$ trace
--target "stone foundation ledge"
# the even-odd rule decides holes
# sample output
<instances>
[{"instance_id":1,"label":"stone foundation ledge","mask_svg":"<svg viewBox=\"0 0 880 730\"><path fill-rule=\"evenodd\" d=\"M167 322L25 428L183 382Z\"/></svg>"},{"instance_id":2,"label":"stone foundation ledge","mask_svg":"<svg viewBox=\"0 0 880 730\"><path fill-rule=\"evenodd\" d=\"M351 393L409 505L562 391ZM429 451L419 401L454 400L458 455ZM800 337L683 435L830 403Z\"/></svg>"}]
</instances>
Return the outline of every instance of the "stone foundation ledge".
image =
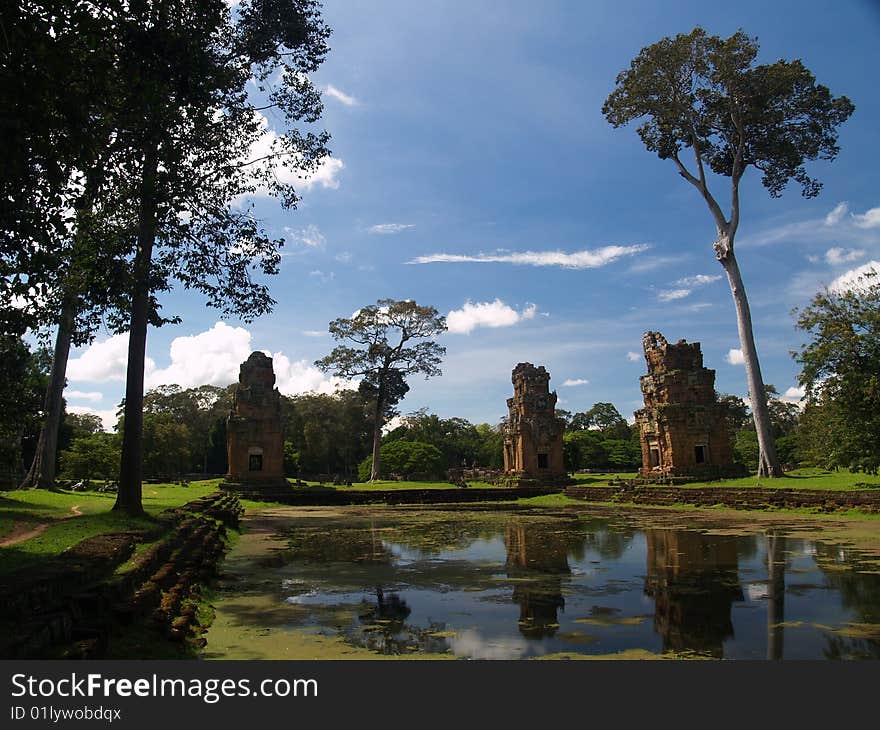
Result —
<instances>
[{"instance_id":1,"label":"stone foundation ledge","mask_svg":"<svg viewBox=\"0 0 880 730\"><path fill-rule=\"evenodd\" d=\"M237 526L243 510L236 496L218 492L161 513L159 522L173 526L169 534L132 559L137 542L156 540L161 533L110 533L88 538L35 570L7 576L0 588L0 623L13 622L19 627L15 634L0 638L0 658L36 659L45 657L100 658L106 652L114 627L135 622L149 622L170 639L199 641L195 631L198 621L194 608L201 584L212 578L226 547L226 530ZM131 567L121 572L117 569L131 558Z\"/></svg>"},{"instance_id":2,"label":"stone foundation ledge","mask_svg":"<svg viewBox=\"0 0 880 730\"><path fill-rule=\"evenodd\" d=\"M433 504L502 501L507 501L562 492L563 487L532 486L528 487L496 488L449 488L384 490L380 489L340 489L313 487L306 489L291 489L286 492L247 498L273 501L292 506L322 506L380 504Z\"/></svg>"},{"instance_id":3,"label":"stone foundation ledge","mask_svg":"<svg viewBox=\"0 0 880 730\"><path fill-rule=\"evenodd\" d=\"M781 488L737 487L680 488L664 486L625 486L575 486L565 489L564 494L571 498L591 502L618 502L662 506L681 504L704 506L723 505L734 509L811 508L826 512L851 509L874 513L880 512L880 490L812 490Z\"/></svg>"}]
</instances>

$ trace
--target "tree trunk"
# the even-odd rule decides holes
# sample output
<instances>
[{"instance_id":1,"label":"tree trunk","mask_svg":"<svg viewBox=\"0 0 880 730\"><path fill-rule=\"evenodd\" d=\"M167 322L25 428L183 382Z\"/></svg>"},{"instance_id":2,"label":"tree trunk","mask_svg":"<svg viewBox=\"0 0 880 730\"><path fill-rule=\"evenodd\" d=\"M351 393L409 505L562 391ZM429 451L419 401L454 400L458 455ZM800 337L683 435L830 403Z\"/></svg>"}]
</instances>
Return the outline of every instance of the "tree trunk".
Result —
<instances>
[{"instance_id":1,"label":"tree trunk","mask_svg":"<svg viewBox=\"0 0 880 730\"><path fill-rule=\"evenodd\" d=\"M760 455L758 469L759 476L779 477L783 475L782 468L777 456L773 439L765 389L754 340L750 310L740 271L733 251L731 246L720 259L728 279L736 310L738 328L748 383L751 405L758 441Z\"/></svg>"},{"instance_id":2,"label":"tree trunk","mask_svg":"<svg viewBox=\"0 0 880 730\"><path fill-rule=\"evenodd\" d=\"M144 378L146 343L150 301L150 285L149 280L152 253L156 232L156 178L158 163L158 151L155 143L145 152L139 204L137 240L137 250L134 263L131 324L129 336L122 450L117 499L113 509L124 511L131 515L143 515L142 496L143 417Z\"/></svg>"},{"instance_id":3,"label":"tree trunk","mask_svg":"<svg viewBox=\"0 0 880 730\"><path fill-rule=\"evenodd\" d=\"M380 479L380 473L381 461L380 454L382 422L382 405L380 399L377 398L376 409L374 423L372 462L370 481L376 481Z\"/></svg>"},{"instance_id":4,"label":"tree trunk","mask_svg":"<svg viewBox=\"0 0 880 730\"><path fill-rule=\"evenodd\" d=\"M54 490L55 486L57 448L63 401L63 393L66 381L66 372L73 331L75 312L73 300L69 297L64 298L54 349L51 373L45 400L45 420L41 429L33 462L27 475L20 486L21 489L40 488Z\"/></svg>"}]
</instances>

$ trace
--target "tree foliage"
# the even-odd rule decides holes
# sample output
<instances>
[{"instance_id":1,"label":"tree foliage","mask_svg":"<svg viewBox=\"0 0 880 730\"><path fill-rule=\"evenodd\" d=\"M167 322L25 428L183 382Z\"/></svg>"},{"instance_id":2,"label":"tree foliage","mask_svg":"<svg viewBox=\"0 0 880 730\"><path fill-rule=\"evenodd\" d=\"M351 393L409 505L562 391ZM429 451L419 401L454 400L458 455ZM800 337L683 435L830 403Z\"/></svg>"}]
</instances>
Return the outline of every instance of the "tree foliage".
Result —
<instances>
[{"instance_id":1,"label":"tree foliage","mask_svg":"<svg viewBox=\"0 0 880 730\"><path fill-rule=\"evenodd\" d=\"M330 323L329 330L334 339L348 344L337 345L328 356L316 362L317 366L326 372L332 372L343 378L362 378L366 383L362 391L373 399L373 472L371 479L379 479L381 456L381 431L389 412L409 389L405 382L408 375L421 374L427 378L441 374L439 366L446 349L433 340L447 329L445 320L434 307L419 306L416 302L384 299L358 310L351 318L339 318Z\"/></svg>"},{"instance_id":2,"label":"tree foliage","mask_svg":"<svg viewBox=\"0 0 880 730\"><path fill-rule=\"evenodd\" d=\"M405 480L428 480L441 478L446 469L444 456L438 448L431 444L417 441L397 440L386 443L381 446L381 477L399 476ZM364 459L359 468L359 477L365 481L372 478L373 465L371 455Z\"/></svg>"},{"instance_id":3,"label":"tree foliage","mask_svg":"<svg viewBox=\"0 0 880 730\"><path fill-rule=\"evenodd\" d=\"M874 472L880 469L880 281L876 275L869 275L857 286L845 291L818 293L807 307L799 313L797 326L811 337L794 356L803 369L799 378L806 391L807 404L804 416L805 444L813 459L827 466L836 466Z\"/></svg>"}]
</instances>

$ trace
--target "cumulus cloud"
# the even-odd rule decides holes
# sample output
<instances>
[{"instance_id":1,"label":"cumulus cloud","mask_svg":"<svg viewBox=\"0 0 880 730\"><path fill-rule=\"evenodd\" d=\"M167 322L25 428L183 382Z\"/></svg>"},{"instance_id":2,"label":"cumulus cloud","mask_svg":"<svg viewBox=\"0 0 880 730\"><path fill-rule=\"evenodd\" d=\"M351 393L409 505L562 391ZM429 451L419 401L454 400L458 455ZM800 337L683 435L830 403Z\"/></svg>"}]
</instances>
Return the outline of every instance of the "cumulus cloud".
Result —
<instances>
[{"instance_id":1,"label":"cumulus cloud","mask_svg":"<svg viewBox=\"0 0 880 730\"><path fill-rule=\"evenodd\" d=\"M393 223L385 223L371 226L368 230L369 233L384 235L396 234L408 229L415 227L415 224Z\"/></svg>"},{"instance_id":2,"label":"cumulus cloud","mask_svg":"<svg viewBox=\"0 0 880 730\"><path fill-rule=\"evenodd\" d=\"M358 105L358 100L354 97L345 93L329 83L324 89L324 94L337 100L344 105L349 107Z\"/></svg>"},{"instance_id":3,"label":"cumulus cloud","mask_svg":"<svg viewBox=\"0 0 880 730\"><path fill-rule=\"evenodd\" d=\"M846 202L841 202L831 211L825 216L824 223L827 226L832 226L837 225L848 211L848 206Z\"/></svg>"},{"instance_id":4,"label":"cumulus cloud","mask_svg":"<svg viewBox=\"0 0 880 730\"><path fill-rule=\"evenodd\" d=\"M473 303L468 300L461 309L450 311L446 317L448 332L456 334L468 334L478 327L488 327L493 328L513 326L521 321L534 319L536 312L536 305L530 304L519 312L497 298L492 302Z\"/></svg>"},{"instance_id":5,"label":"cumulus cloud","mask_svg":"<svg viewBox=\"0 0 880 730\"><path fill-rule=\"evenodd\" d=\"M252 336L247 329L218 322L211 329L194 335L178 337L173 340L169 350L171 364L164 368L157 368L153 360L147 357L145 376L145 389L174 384L187 388L208 384L222 387L238 381L240 365L253 353ZM128 334L122 334L91 346L80 357L71 361L68 367L69 380L124 381ZM265 351L273 360L277 386L282 393L291 395L308 392L333 393L338 387L357 387L336 377L329 377L305 360L293 361L282 352L272 353ZM79 412L97 412L86 407L81 407Z\"/></svg>"},{"instance_id":6,"label":"cumulus cloud","mask_svg":"<svg viewBox=\"0 0 880 730\"><path fill-rule=\"evenodd\" d=\"M75 390L64 390L64 396L66 400L83 400L91 402L100 402L103 398L102 393L92 391L86 392Z\"/></svg>"},{"instance_id":7,"label":"cumulus cloud","mask_svg":"<svg viewBox=\"0 0 880 730\"><path fill-rule=\"evenodd\" d=\"M332 376L328 377L320 370L308 361L304 359L292 361L280 351L272 354L274 371L276 375L276 385L281 393L287 395L294 395L312 392L330 394L341 388L354 388L357 384Z\"/></svg>"},{"instance_id":8,"label":"cumulus cloud","mask_svg":"<svg viewBox=\"0 0 880 730\"><path fill-rule=\"evenodd\" d=\"M799 404L804 398L806 394L804 387L789 387L779 399L784 401Z\"/></svg>"},{"instance_id":9,"label":"cumulus cloud","mask_svg":"<svg viewBox=\"0 0 880 730\"><path fill-rule=\"evenodd\" d=\"M563 387L574 387L589 384L589 380L583 379L566 379L562 384Z\"/></svg>"},{"instance_id":10,"label":"cumulus cloud","mask_svg":"<svg viewBox=\"0 0 880 730\"><path fill-rule=\"evenodd\" d=\"M844 263L849 263L857 260L865 255L865 251L860 249L844 249L840 247L831 247L825 254L825 258L826 262L832 265L838 265Z\"/></svg>"},{"instance_id":11,"label":"cumulus cloud","mask_svg":"<svg viewBox=\"0 0 880 730\"><path fill-rule=\"evenodd\" d=\"M726 357L727 362L732 365L744 365L744 357L742 349L730 349Z\"/></svg>"},{"instance_id":12,"label":"cumulus cloud","mask_svg":"<svg viewBox=\"0 0 880 730\"><path fill-rule=\"evenodd\" d=\"M154 370L146 380L146 387L150 388L166 384L176 384L184 388L196 387L203 384L225 386L237 380L240 365L251 353L251 333L243 327L233 327L223 322L218 322L210 329L195 335L178 337L173 340L170 347L171 362L168 367Z\"/></svg>"},{"instance_id":13,"label":"cumulus cloud","mask_svg":"<svg viewBox=\"0 0 880 730\"><path fill-rule=\"evenodd\" d=\"M518 265L545 266L555 266L574 269L597 268L607 265L622 257L635 255L650 248L649 244L637 244L628 246L611 245L592 250L584 250L571 253L556 251L497 252L493 254L463 255L440 253L417 257L406 263L413 264L442 263L510 263Z\"/></svg>"},{"instance_id":14,"label":"cumulus cloud","mask_svg":"<svg viewBox=\"0 0 880 730\"><path fill-rule=\"evenodd\" d=\"M126 377L128 345L128 332L111 336L105 340L92 343L80 356L69 360L67 370L67 379L72 382L94 382L125 381ZM148 356L145 360L145 375L151 373L155 368L155 362Z\"/></svg>"},{"instance_id":15,"label":"cumulus cloud","mask_svg":"<svg viewBox=\"0 0 880 730\"><path fill-rule=\"evenodd\" d=\"M866 211L864 214L853 214L853 220L856 226L860 228L867 229L880 227L880 207L876 207Z\"/></svg>"},{"instance_id":16,"label":"cumulus cloud","mask_svg":"<svg viewBox=\"0 0 880 730\"><path fill-rule=\"evenodd\" d=\"M633 351L629 351L626 356L629 361L634 362L639 362L642 358L642 354Z\"/></svg>"},{"instance_id":17,"label":"cumulus cloud","mask_svg":"<svg viewBox=\"0 0 880 730\"><path fill-rule=\"evenodd\" d=\"M840 294L849 291L859 291L880 284L880 261L873 260L861 266L850 270L835 279L828 287L829 291L836 294Z\"/></svg>"},{"instance_id":18,"label":"cumulus cloud","mask_svg":"<svg viewBox=\"0 0 880 730\"><path fill-rule=\"evenodd\" d=\"M292 155L285 155L277 164L274 173L279 182L292 185L299 190L309 190L315 187L337 190L340 184L338 178L340 172L345 166L342 160L331 156L324 157L314 170L303 170L303 159ZM262 160L280 152L279 140L280 136L269 125L268 119L264 115L256 113L262 132L251 147L248 161ZM259 186L254 195L260 197L269 196L269 189Z\"/></svg>"}]
</instances>

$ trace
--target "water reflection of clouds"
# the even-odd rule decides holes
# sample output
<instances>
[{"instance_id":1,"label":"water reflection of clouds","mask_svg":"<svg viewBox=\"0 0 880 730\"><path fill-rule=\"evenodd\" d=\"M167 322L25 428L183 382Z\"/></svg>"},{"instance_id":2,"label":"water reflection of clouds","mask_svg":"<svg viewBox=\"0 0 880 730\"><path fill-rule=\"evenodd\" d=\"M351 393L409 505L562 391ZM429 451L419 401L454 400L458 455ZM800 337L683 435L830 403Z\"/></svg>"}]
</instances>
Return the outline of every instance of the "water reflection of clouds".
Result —
<instances>
[{"instance_id":1,"label":"water reflection of clouds","mask_svg":"<svg viewBox=\"0 0 880 730\"><path fill-rule=\"evenodd\" d=\"M528 645L526 640L516 636L506 637L485 637L475 630L465 630L448 639L451 651L457 656L462 656L474 659L504 660L521 658L528 652Z\"/></svg>"}]
</instances>

